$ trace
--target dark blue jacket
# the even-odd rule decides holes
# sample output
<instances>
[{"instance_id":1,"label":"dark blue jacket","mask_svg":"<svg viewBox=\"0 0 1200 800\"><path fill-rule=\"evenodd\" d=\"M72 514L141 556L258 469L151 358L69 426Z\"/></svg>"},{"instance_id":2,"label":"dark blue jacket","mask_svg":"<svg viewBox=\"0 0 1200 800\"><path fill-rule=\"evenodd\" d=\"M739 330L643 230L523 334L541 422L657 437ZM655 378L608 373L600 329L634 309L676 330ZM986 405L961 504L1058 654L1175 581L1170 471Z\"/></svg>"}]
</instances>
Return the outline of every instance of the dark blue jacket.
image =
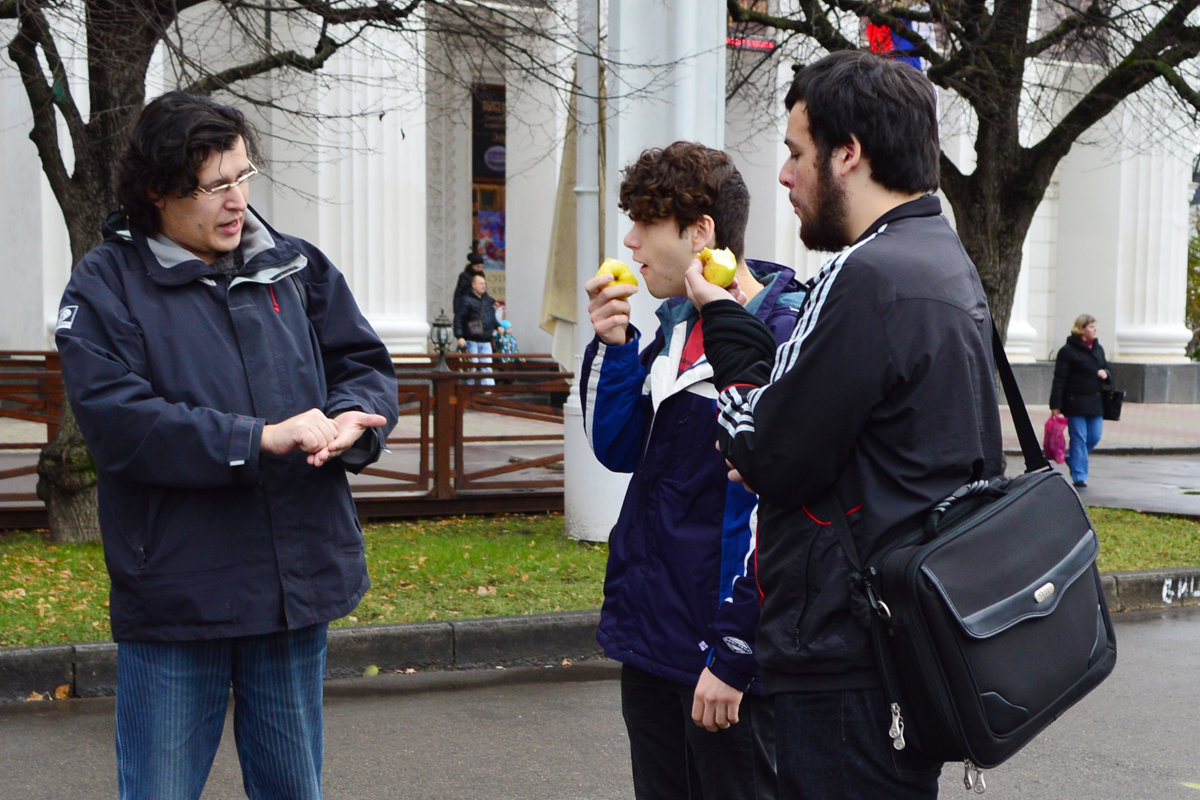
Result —
<instances>
[{"instance_id":1,"label":"dark blue jacket","mask_svg":"<svg viewBox=\"0 0 1200 800\"><path fill-rule=\"evenodd\" d=\"M260 634L329 621L352 611L369 586L361 534L346 475L376 459L397 416L397 387L389 354L359 311L343 277L318 249L303 241L276 233L247 210L242 246L246 264L236 276L221 275L165 238L148 239L116 217L106 227L106 240L77 264L63 296L56 336L68 396L98 470L99 510L107 566L111 580L110 610L115 640L189 640ZM304 453L274 456L259 451L264 424L279 422L315 406L331 416L353 408L386 416L389 425L365 433L356 447L318 469L308 465Z\"/></svg>"},{"instance_id":2,"label":"dark blue jacket","mask_svg":"<svg viewBox=\"0 0 1200 800\"><path fill-rule=\"evenodd\" d=\"M760 601L754 572L753 494L727 480L727 468L715 445L718 430L711 364L703 357L680 375L680 356L699 315L684 298L673 298L658 308L660 327L652 343L638 355L638 333L624 346L607 346L595 338L585 351L580 382L585 427L596 458L611 471L633 472L617 523L610 534L608 563L598 639L607 656L677 683L694 685L704 666L736 689L757 691L754 646ZM792 330L803 295L790 268L750 260L749 265L766 287L746 306L784 342Z\"/></svg>"}]
</instances>

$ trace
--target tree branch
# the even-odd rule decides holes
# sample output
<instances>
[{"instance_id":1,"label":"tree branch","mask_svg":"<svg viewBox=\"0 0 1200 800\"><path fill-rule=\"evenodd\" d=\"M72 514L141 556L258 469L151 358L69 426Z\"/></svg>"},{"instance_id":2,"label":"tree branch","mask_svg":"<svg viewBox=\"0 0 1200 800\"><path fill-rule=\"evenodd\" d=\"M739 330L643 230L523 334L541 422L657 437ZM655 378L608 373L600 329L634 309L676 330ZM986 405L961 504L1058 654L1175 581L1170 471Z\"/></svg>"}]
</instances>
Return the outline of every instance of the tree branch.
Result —
<instances>
[{"instance_id":1,"label":"tree branch","mask_svg":"<svg viewBox=\"0 0 1200 800\"><path fill-rule=\"evenodd\" d=\"M1174 69L1169 68L1164 64L1155 64L1155 68L1159 70L1160 75L1165 81L1176 93L1182 101L1191 106L1196 114L1200 114L1200 92L1190 86L1184 78Z\"/></svg>"},{"instance_id":2,"label":"tree branch","mask_svg":"<svg viewBox=\"0 0 1200 800\"><path fill-rule=\"evenodd\" d=\"M1029 42L1025 49L1025 58L1033 58L1063 43L1076 33L1089 28L1100 29L1106 27L1112 21L1098 1L1094 0L1089 7L1081 12L1077 12L1065 18L1039 39Z\"/></svg>"},{"instance_id":3,"label":"tree branch","mask_svg":"<svg viewBox=\"0 0 1200 800\"><path fill-rule=\"evenodd\" d=\"M402 6L392 2L378 2L371 6L341 7L341 3L331 2L319 2L315 0L295 0L298 7L322 18L325 23L331 25L346 25L360 23L374 23L397 27L411 16L421 4L422 0L413 0Z\"/></svg>"},{"instance_id":4,"label":"tree branch","mask_svg":"<svg viewBox=\"0 0 1200 800\"><path fill-rule=\"evenodd\" d=\"M18 10L18 31L9 45L8 52L16 65L30 103L33 119L30 138L34 143L49 183L60 202L65 198L70 185L70 178L61 154L55 108L59 108L68 122L68 129L71 135L82 134L82 124L79 113L70 94L63 65L52 40L48 24L40 9L27 3L16 3ZM52 83L44 73L37 52L40 45L54 76Z\"/></svg>"},{"instance_id":5,"label":"tree branch","mask_svg":"<svg viewBox=\"0 0 1200 800\"><path fill-rule=\"evenodd\" d=\"M1188 16L1200 4L1200 0L1182 0L1173 6L1145 36L1133 46L1130 52L1083 96L1042 140L1027 152L1032 161L1048 157L1057 162L1081 134L1112 111L1123 100L1137 93L1156 78L1163 77L1178 91L1176 80L1168 76L1182 63L1200 54L1200 29L1186 25Z\"/></svg>"},{"instance_id":6,"label":"tree branch","mask_svg":"<svg viewBox=\"0 0 1200 800\"><path fill-rule=\"evenodd\" d=\"M273 53L255 61L233 67L208 75L186 87L184 91L195 94L207 95L219 90L226 89L234 83L258 76L282 67L286 67L306 72L316 72L343 46L349 42L338 42L330 37L323 31L313 56L305 57L293 50Z\"/></svg>"},{"instance_id":7,"label":"tree branch","mask_svg":"<svg viewBox=\"0 0 1200 800\"><path fill-rule=\"evenodd\" d=\"M733 22L754 22L778 29L795 32L812 38L822 47L831 52L841 50L856 49L856 43L846 38L832 25L815 0L800 0L799 7L800 18L777 16L743 7L735 0L727 0L727 8Z\"/></svg>"}]
</instances>

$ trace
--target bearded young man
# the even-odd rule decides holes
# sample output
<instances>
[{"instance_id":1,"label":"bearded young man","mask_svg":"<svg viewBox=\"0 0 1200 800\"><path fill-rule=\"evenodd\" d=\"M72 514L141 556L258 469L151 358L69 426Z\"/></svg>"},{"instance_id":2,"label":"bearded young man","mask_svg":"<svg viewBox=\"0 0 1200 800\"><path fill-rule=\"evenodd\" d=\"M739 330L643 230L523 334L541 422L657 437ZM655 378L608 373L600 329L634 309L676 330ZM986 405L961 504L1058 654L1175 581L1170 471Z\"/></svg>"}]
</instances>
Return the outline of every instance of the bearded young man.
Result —
<instances>
[{"instance_id":1,"label":"bearded young man","mask_svg":"<svg viewBox=\"0 0 1200 800\"><path fill-rule=\"evenodd\" d=\"M775 703L780 798L812 800L907 800L936 797L940 764L901 762L888 734L891 718L867 630L851 614L849 580L853 570L827 514L844 513L863 558L896 535L913 529L932 505L966 482L1001 472L1001 436L992 360L990 316L978 275L932 193L937 189L939 149L935 91L926 77L913 67L861 52L840 52L799 70L786 97L788 158L779 175L801 224L801 240L812 249L837 251L814 280L793 335L776 351L773 336L725 292L704 281L695 262L687 273L688 294L700 308L720 398L720 447L744 482L759 493L758 578L763 597L757 649L765 688Z\"/></svg>"}]
</instances>

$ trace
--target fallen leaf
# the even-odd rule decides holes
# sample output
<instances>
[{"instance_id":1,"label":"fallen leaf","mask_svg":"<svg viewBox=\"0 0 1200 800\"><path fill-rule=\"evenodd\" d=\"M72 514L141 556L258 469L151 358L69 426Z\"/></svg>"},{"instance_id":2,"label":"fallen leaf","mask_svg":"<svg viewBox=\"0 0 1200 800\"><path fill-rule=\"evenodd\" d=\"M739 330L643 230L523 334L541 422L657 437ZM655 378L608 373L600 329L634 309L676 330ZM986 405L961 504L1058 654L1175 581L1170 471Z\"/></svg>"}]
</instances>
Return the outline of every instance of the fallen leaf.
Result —
<instances>
[{"instance_id":1,"label":"fallen leaf","mask_svg":"<svg viewBox=\"0 0 1200 800\"><path fill-rule=\"evenodd\" d=\"M70 696L70 684L64 684L57 686L54 693L55 699L62 700L68 699Z\"/></svg>"},{"instance_id":2,"label":"fallen leaf","mask_svg":"<svg viewBox=\"0 0 1200 800\"><path fill-rule=\"evenodd\" d=\"M496 587L492 586L477 586L477 594L480 596L487 596L496 594Z\"/></svg>"},{"instance_id":3,"label":"fallen leaf","mask_svg":"<svg viewBox=\"0 0 1200 800\"><path fill-rule=\"evenodd\" d=\"M33 702L40 701L48 699L49 695L47 694L40 693L36 691L32 691L29 696L24 700L27 702Z\"/></svg>"},{"instance_id":4,"label":"fallen leaf","mask_svg":"<svg viewBox=\"0 0 1200 800\"><path fill-rule=\"evenodd\" d=\"M380 671L378 666L374 665L369 665L364 669L363 674L364 677L374 677L378 675Z\"/></svg>"}]
</instances>

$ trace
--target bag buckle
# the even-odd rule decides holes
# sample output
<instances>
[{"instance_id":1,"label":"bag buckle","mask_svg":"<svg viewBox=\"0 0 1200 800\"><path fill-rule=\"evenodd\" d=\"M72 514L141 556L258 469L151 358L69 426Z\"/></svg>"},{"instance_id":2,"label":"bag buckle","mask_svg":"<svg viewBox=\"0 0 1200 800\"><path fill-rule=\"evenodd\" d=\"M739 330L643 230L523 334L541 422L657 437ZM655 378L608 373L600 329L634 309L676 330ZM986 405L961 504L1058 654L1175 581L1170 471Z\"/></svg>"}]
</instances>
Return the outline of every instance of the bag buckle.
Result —
<instances>
[{"instance_id":1,"label":"bag buckle","mask_svg":"<svg viewBox=\"0 0 1200 800\"><path fill-rule=\"evenodd\" d=\"M892 616L889 608L885 602L879 597L870 581L864 581L867 598L869 604L883 620L890 620Z\"/></svg>"},{"instance_id":2,"label":"bag buckle","mask_svg":"<svg viewBox=\"0 0 1200 800\"><path fill-rule=\"evenodd\" d=\"M968 759L964 761L964 773L963 784L965 789L969 791L973 791L977 794L983 794L986 790L986 783L981 769Z\"/></svg>"}]
</instances>

